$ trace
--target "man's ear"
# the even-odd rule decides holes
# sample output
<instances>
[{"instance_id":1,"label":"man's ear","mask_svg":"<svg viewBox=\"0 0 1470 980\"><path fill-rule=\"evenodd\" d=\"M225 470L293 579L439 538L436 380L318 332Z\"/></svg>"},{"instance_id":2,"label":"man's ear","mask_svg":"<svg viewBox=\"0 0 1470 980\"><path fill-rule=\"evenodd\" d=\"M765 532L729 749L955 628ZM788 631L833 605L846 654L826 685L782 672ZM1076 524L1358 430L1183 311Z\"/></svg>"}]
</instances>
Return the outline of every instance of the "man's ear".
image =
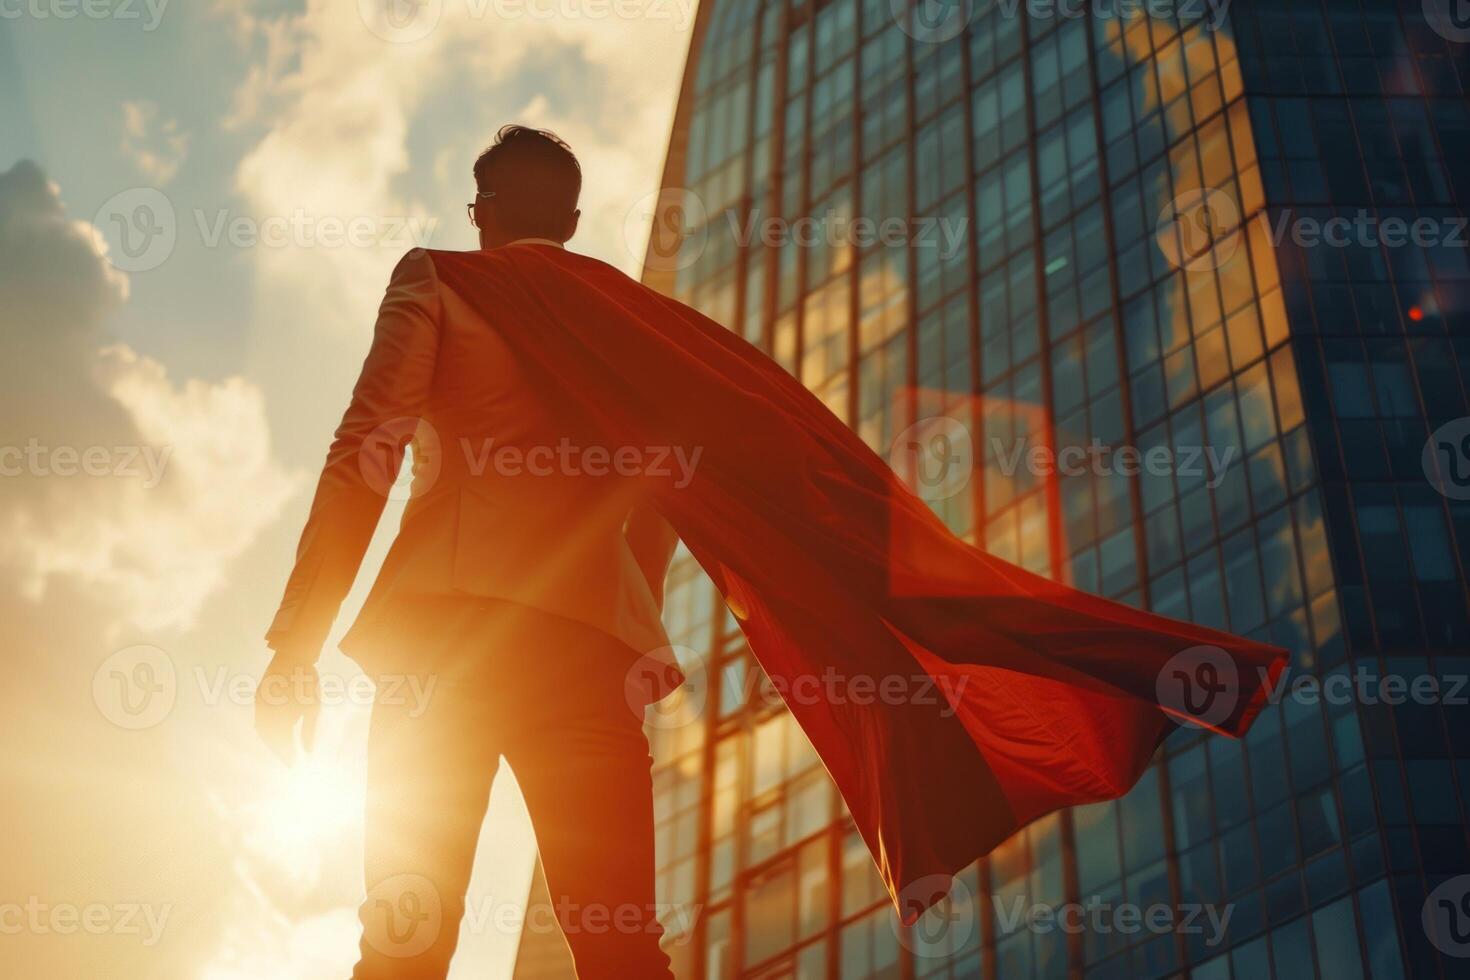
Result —
<instances>
[{"instance_id":1,"label":"man's ear","mask_svg":"<svg viewBox=\"0 0 1470 980\"><path fill-rule=\"evenodd\" d=\"M564 243L572 238L575 234L578 226L581 213L580 209L573 211L568 222L563 240Z\"/></svg>"}]
</instances>

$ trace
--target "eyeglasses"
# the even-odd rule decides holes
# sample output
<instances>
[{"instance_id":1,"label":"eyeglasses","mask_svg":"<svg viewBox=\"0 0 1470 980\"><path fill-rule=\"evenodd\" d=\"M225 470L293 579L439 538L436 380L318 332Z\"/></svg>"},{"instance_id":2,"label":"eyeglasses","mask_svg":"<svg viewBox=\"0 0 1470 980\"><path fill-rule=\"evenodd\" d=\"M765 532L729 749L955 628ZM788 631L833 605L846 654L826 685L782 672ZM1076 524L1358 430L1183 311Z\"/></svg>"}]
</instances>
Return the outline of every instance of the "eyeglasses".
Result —
<instances>
[{"instance_id":1,"label":"eyeglasses","mask_svg":"<svg viewBox=\"0 0 1470 980\"><path fill-rule=\"evenodd\" d=\"M466 205L468 218L472 227L479 227L475 217L475 210L479 202L478 199L488 199L496 197L496 191L477 191L477 200Z\"/></svg>"}]
</instances>

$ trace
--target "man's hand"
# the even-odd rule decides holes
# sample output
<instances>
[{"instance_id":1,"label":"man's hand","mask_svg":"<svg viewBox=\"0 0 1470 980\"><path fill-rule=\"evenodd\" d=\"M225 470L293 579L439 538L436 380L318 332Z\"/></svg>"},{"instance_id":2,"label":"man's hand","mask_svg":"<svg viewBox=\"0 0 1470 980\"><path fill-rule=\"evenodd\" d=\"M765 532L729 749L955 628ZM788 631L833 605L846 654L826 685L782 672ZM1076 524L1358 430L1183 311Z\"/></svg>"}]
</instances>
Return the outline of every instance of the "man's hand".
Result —
<instances>
[{"instance_id":1,"label":"man's hand","mask_svg":"<svg viewBox=\"0 0 1470 980\"><path fill-rule=\"evenodd\" d=\"M267 667L257 688L255 702L255 722L257 733L270 749L287 765L293 764L297 758L296 729L299 721L301 725L301 747L308 753L312 748L320 707L318 699L319 675L314 664L278 654Z\"/></svg>"}]
</instances>

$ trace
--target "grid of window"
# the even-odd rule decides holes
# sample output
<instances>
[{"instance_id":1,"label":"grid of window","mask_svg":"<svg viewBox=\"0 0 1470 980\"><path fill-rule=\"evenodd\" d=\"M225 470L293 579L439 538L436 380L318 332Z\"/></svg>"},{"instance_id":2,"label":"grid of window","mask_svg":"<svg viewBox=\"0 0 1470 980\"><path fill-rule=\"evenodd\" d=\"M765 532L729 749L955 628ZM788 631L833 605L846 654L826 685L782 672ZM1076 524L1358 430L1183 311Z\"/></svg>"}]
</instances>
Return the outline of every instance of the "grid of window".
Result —
<instances>
[{"instance_id":1,"label":"grid of window","mask_svg":"<svg viewBox=\"0 0 1470 980\"><path fill-rule=\"evenodd\" d=\"M1405 6L1367 1L1235 2L1227 24L1138 13L1127 18L1036 16L1013 4L977 1L963 31L934 40L886 0L750 0L705 4L682 179L710 214L676 283L677 293L768 350L881 453L918 413L969 412L980 471L967 492L933 505L950 526L999 556L1113 598L1289 647L1295 672L1338 678L1355 671L1450 677L1467 668L1466 561L1470 509L1433 493L1418 468L1430 430L1468 412L1470 267L1463 248L1301 248L1279 234L1282 217L1461 218L1469 183L1470 113L1466 59ZM1426 887L1470 867L1465 827L1470 727L1444 710L1283 701L1240 743L1180 730L1128 797L1043 819L962 874L954 913L972 929L901 929L822 769L689 556L681 554L669 588L675 641L702 652L709 688L697 724L656 732L660 898L703 907L691 940L674 949L681 977L1097 977L1304 978L1445 976L1416 922ZM1229 908L1221 934L1028 929L1010 910L1089 902ZM1053 451L1126 448L1171 459L1165 471L1034 473L1013 454L1038 446ZM738 242L729 230L752 218L810 219L817 238ZM833 238L854 220L901 222L905 242ZM1198 236L1200 201L1217 205Z\"/></svg>"},{"instance_id":2,"label":"grid of window","mask_svg":"<svg viewBox=\"0 0 1470 980\"><path fill-rule=\"evenodd\" d=\"M1381 676L1450 678L1463 669L1467 642L1465 542L1470 541L1470 509L1435 492L1425 479L1419 455L1433 429L1468 413L1470 273L1466 249L1447 240L1445 232L1463 225L1470 199L1462 153L1470 133L1470 59L1426 24L1420 5L1290 3L1244 11L1236 22L1270 232L1275 242L1302 408L1323 492L1318 522L1328 543L1344 632L1319 650L1323 668ZM1296 765L1298 746L1287 732L1297 797L1297 838L1306 866L1307 909L1353 887L1369 962L1384 955L1379 947L1403 941L1406 974L1452 976L1457 965L1438 956L1418 924L1426 892L1470 865L1464 826L1470 801L1463 708L1434 704L1364 704L1331 720L1333 734L1351 726L1350 747L1331 743L1341 774L1336 780L1343 827L1303 826L1304 804L1325 781ZM1354 934L1351 902L1340 901L1290 922L1302 961L1331 962L1333 937ZM1323 850L1328 829L1346 836L1347 871L1307 850ZM1328 243L1301 234L1335 220L1352 225L1352 233ZM1428 238L1392 239L1393 221L1426 223ZM1374 912L1386 923L1397 914L1399 937L1370 930Z\"/></svg>"}]
</instances>

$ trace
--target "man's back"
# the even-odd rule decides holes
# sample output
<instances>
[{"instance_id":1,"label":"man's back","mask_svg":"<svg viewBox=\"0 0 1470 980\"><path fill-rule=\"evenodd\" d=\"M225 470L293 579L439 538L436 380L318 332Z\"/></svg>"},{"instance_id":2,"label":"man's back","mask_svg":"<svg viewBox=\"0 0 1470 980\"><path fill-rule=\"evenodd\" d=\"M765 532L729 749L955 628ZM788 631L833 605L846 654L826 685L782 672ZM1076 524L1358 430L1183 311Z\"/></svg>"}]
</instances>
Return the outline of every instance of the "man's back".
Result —
<instances>
[{"instance_id":1,"label":"man's back","mask_svg":"<svg viewBox=\"0 0 1470 980\"><path fill-rule=\"evenodd\" d=\"M624 534L625 521L640 504L638 481L612 463L620 447L585 445L558 410L537 393L494 328L495 310L476 310L439 282L429 253L416 249L397 265L379 313L373 346L328 459L273 635L329 624L356 571L393 480L404 442L412 435L414 478L401 526L360 617L343 640L343 649L370 668L388 667L393 659L416 656L403 645L413 618L394 614L412 597L453 595L507 600L596 627L643 654L667 644L656 601ZM554 249L555 243L515 243L505 249Z\"/></svg>"}]
</instances>

